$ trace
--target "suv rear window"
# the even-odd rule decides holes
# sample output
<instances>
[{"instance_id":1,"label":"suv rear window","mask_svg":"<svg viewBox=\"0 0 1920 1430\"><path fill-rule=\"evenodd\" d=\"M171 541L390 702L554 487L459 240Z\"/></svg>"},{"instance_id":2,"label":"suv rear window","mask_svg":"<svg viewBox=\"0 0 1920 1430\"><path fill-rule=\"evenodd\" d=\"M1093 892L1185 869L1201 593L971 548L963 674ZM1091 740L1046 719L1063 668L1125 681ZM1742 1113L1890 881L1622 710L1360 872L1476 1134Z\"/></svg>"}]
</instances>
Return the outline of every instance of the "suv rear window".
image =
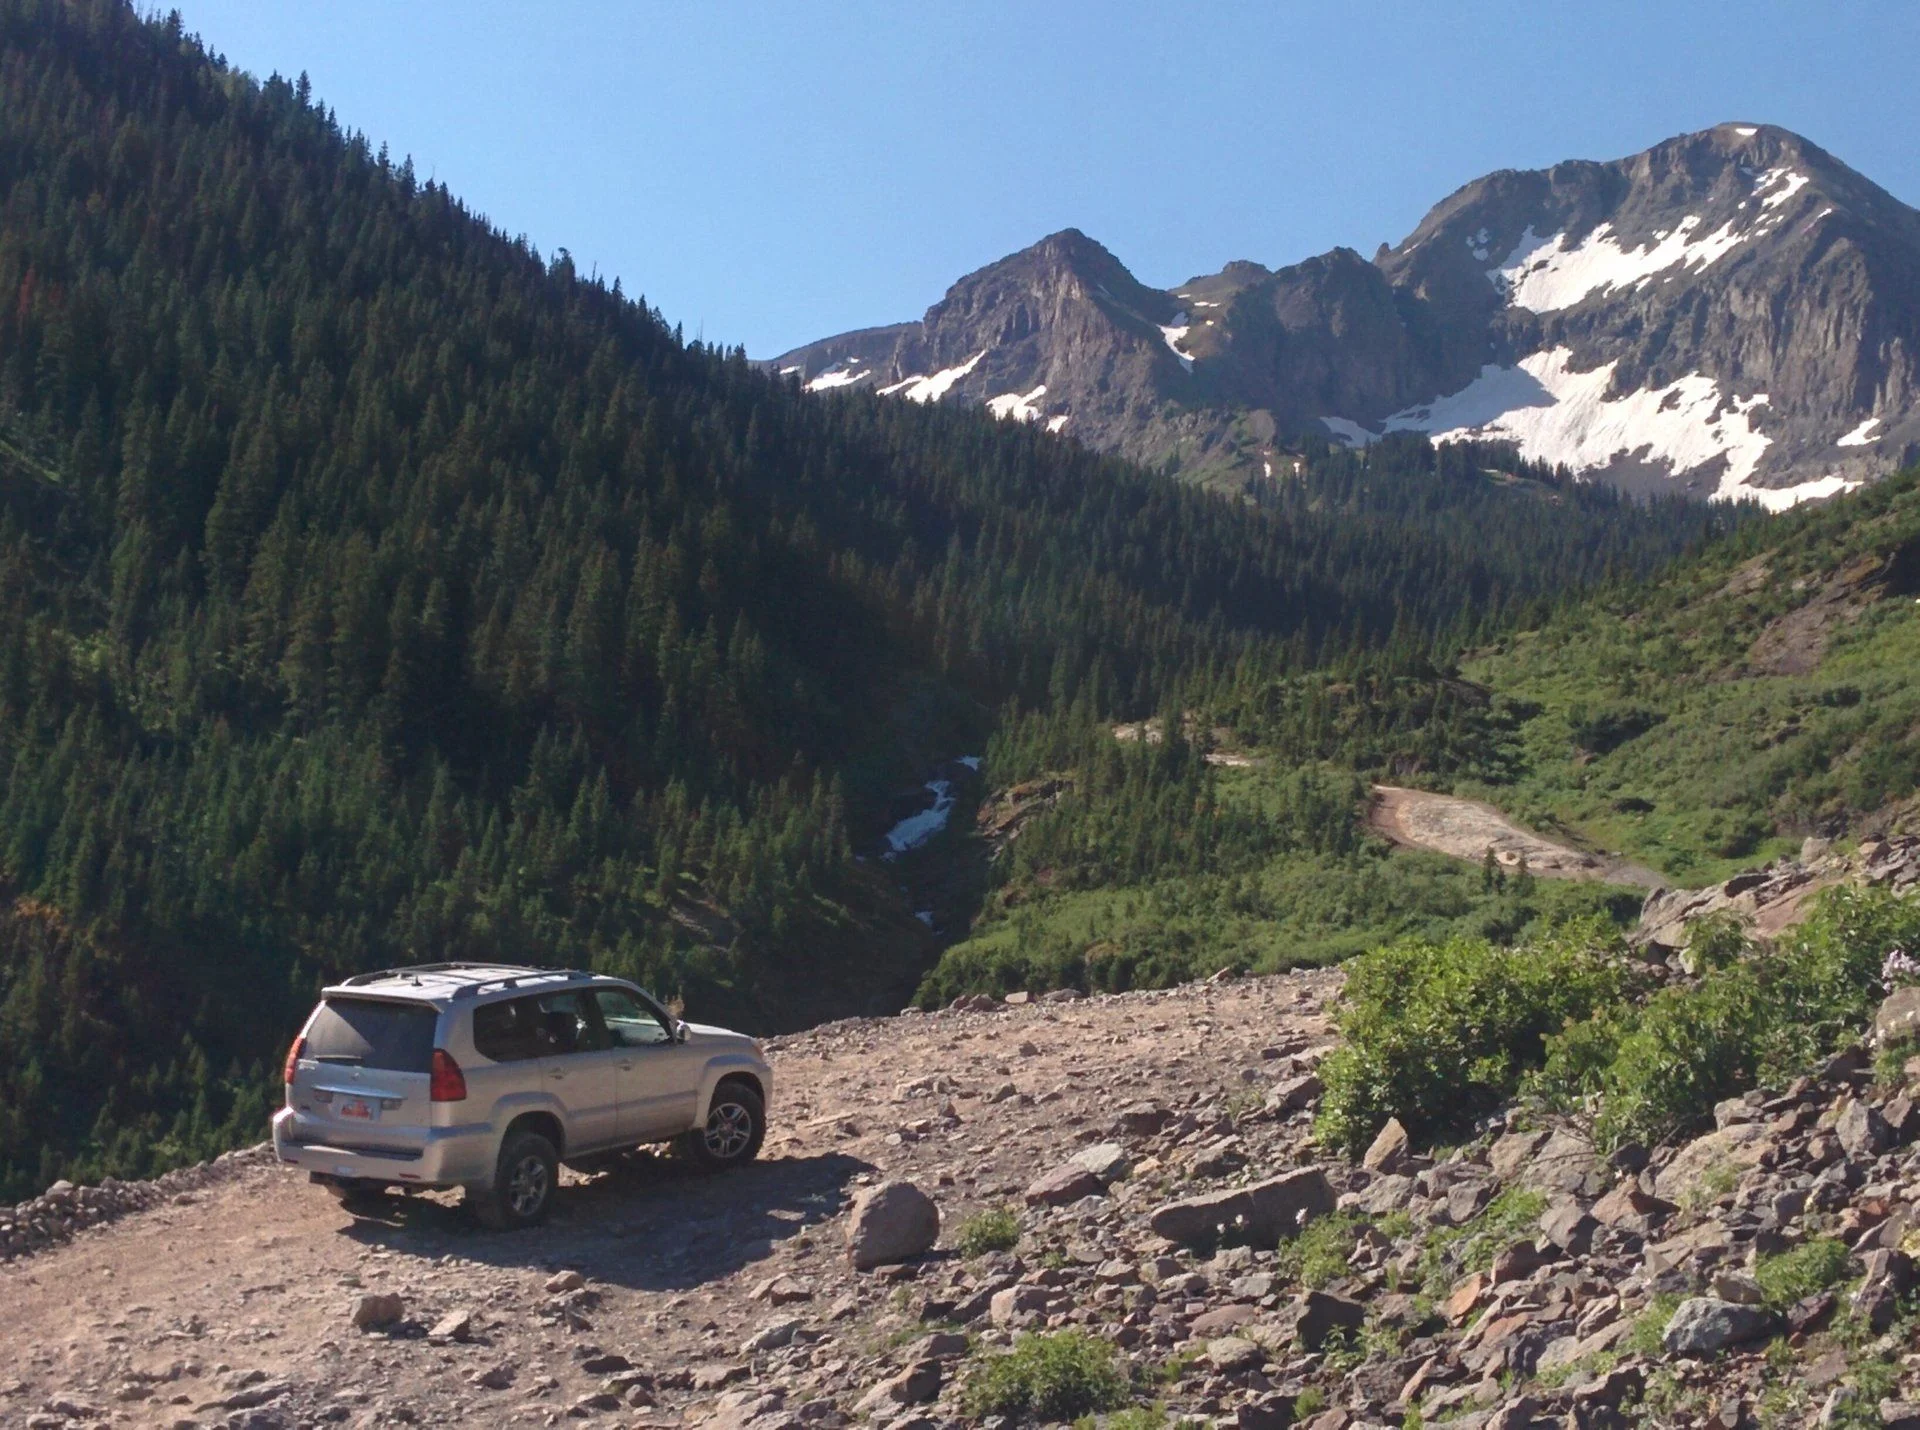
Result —
<instances>
[{"instance_id":1,"label":"suv rear window","mask_svg":"<svg viewBox=\"0 0 1920 1430\"><path fill-rule=\"evenodd\" d=\"M324 1001L306 1034L306 1055L323 1061L345 1063L383 1070L429 1073L438 1013L432 1008L365 999L331 998Z\"/></svg>"}]
</instances>

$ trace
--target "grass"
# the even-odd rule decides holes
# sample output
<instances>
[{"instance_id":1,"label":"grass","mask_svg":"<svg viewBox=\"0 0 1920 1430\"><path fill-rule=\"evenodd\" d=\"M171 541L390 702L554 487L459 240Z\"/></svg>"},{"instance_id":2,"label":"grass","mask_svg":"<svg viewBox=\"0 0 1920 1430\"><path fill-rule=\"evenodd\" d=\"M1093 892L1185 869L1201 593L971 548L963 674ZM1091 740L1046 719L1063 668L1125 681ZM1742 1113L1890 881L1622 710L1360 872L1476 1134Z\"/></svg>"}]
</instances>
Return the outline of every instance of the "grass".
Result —
<instances>
[{"instance_id":1,"label":"grass","mask_svg":"<svg viewBox=\"0 0 1920 1430\"><path fill-rule=\"evenodd\" d=\"M1513 1185L1495 1196L1477 1217L1459 1227L1437 1229L1430 1235L1422 1256L1421 1275L1427 1294L1439 1300L1461 1276L1488 1269L1500 1251L1535 1232L1548 1203L1545 1193Z\"/></svg>"},{"instance_id":2,"label":"grass","mask_svg":"<svg viewBox=\"0 0 1920 1430\"><path fill-rule=\"evenodd\" d=\"M1319 1289L1348 1274L1350 1260L1361 1232L1369 1223L1367 1217L1351 1212L1339 1212L1311 1220L1291 1242L1282 1243L1275 1269L1284 1277L1312 1289Z\"/></svg>"},{"instance_id":3,"label":"grass","mask_svg":"<svg viewBox=\"0 0 1920 1430\"><path fill-rule=\"evenodd\" d=\"M1770 523L1655 582L1574 606L1539 631L1507 639L1467 663L1462 670L1533 713L1518 728L1517 777L1458 786L1541 828L1560 828L1593 845L1622 851L1681 883L1701 885L1796 848L1801 831L1847 820L1911 794L1920 782L1920 613L1905 578L1853 585L1853 599L1839 605L1814 668L1799 674L1771 673L1754 645L1769 626L1817 598L1837 572L1858 578L1901 567L1920 527L1920 487L1909 473L1856 500Z\"/></svg>"},{"instance_id":4,"label":"grass","mask_svg":"<svg viewBox=\"0 0 1920 1430\"><path fill-rule=\"evenodd\" d=\"M1121 1408L1129 1398L1130 1386L1109 1345L1083 1332L1065 1331L1048 1335L1026 1335L1019 1338L1010 1352L975 1356L962 1391L962 1403L969 1417L1002 1416L1050 1421L1072 1421L1087 1415Z\"/></svg>"},{"instance_id":5,"label":"grass","mask_svg":"<svg viewBox=\"0 0 1920 1430\"><path fill-rule=\"evenodd\" d=\"M964 1220L957 1231L954 1244L962 1256L970 1259L996 1252L1013 1250L1019 1243L1021 1235L1018 1219L1013 1212L1004 1208L990 1208L978 1211Z\"/></svg>"},{"instance_id":6,"label":"grass","mask_svg":"<svg viewBox=\"0 0 1920 1430\"><path fill-rule=\"evenodd\" d=\"M1624 1342L1624 1349L1630 1353L1651 1357L1664 1358L1664 1331L1680 1303L1680 1297L1664 1293L1656 1296L1636 1318Z\"/></svg>"}]
</instances>

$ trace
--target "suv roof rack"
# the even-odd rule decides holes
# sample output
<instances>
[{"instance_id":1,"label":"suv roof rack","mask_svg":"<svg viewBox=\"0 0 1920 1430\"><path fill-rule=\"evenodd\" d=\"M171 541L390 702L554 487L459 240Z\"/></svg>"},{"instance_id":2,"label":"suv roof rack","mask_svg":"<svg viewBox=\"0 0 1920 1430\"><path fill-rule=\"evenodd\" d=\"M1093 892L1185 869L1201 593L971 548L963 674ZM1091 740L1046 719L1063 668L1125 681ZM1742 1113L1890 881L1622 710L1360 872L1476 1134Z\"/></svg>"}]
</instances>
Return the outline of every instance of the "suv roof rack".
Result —
<instances>
[{"instance_id":1,"label":"suv roof rack","mask_svg":"<svg viewBox=\"0 0 1920 1430\"><path fill-rule=\"evenodd\" d=\"M465 984L454 990L453 998L460 1001L473 999L485 991L511 988L523 983L531 984L546 980L569 982L578 979L589 979L595 976L590 971L574 969L569 970L520 968L508 972L505 976L481 979Z\"/></svg>"},{"instance_id":2,"label":"suv roof rack","mask_svg":"<svg viewBox=\"0 0 1920 1430\"><path fill-rule=\"evenodd\" d=\"M361 986L385 980L423 974L439 974L472 971L476 972L497 971L507 974L520 974L537 973L543 971L513 964L462 961L401 966L373 971L346 978L337 986L350 987Z\"/></svg>"}]
</instances>

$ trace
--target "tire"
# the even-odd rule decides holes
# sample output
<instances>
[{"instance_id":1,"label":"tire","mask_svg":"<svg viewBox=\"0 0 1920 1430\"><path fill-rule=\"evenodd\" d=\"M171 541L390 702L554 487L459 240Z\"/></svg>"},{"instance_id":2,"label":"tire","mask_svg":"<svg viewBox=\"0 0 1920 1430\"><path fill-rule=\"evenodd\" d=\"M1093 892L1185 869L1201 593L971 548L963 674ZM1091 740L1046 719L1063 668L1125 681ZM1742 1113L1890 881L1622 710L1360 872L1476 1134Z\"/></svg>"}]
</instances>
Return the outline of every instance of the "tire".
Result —
<instances>
[{"instance_id":1,"label":"tire","mask_svg":"<svg viewBox=\"0 0 1920 1430\"><path fill-rule=\"evenodd\" d=\"M729 1079L720 1083L713 1096L705 1124L682 1134L678 1144L686 1157L704 1170L718 1170L752 1161L762 1146L766 1130L765 1104L759 1093L745 1082Z\"/></svg>"},{"instance_id":2,"label":"tire","mask_svg":"<svg viewBox=\"0 0 1920 1430\"><path fill-rule=\"evenodd\" d=\"M504 1139L492 1183L469 1188L468 1200L481 1224L493 1230L516 1230L534 1226L546 1219L557 1191L559 1164L557 1153L551 1142L536 1131L513 1131Z\"/></svg>"}]
</instances>

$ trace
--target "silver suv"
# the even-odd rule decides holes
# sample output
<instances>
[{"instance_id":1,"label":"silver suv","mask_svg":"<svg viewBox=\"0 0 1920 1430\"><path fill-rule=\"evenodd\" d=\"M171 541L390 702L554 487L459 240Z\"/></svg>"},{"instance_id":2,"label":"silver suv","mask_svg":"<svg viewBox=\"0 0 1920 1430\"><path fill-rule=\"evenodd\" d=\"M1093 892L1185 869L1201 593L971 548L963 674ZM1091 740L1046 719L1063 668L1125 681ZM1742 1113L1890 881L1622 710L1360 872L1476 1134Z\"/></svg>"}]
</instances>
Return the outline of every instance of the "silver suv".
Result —
<instances>
[{"instance_id":1,"label":"silver suv","mask_svg":"<svg viewBox=\"0 0 1920 1430\"><path fill-rule=\"evenodd\" d=\"M745 1035L679 1021L631 983L590 973L446 962L365 974L328 988L289 1051L285 1066L286 1106L273 1117L273 1142L279 1161L304 1167L352 1208L394 1187L463 1187L483 1223L500 1229L532 1225L549 1211L561 1160L575 1167L641 1144L674 1140L694 1162L714 1169L752 1160L763 1142L772 1071L759 1044Z\"/></svg>"}]
</instances>

